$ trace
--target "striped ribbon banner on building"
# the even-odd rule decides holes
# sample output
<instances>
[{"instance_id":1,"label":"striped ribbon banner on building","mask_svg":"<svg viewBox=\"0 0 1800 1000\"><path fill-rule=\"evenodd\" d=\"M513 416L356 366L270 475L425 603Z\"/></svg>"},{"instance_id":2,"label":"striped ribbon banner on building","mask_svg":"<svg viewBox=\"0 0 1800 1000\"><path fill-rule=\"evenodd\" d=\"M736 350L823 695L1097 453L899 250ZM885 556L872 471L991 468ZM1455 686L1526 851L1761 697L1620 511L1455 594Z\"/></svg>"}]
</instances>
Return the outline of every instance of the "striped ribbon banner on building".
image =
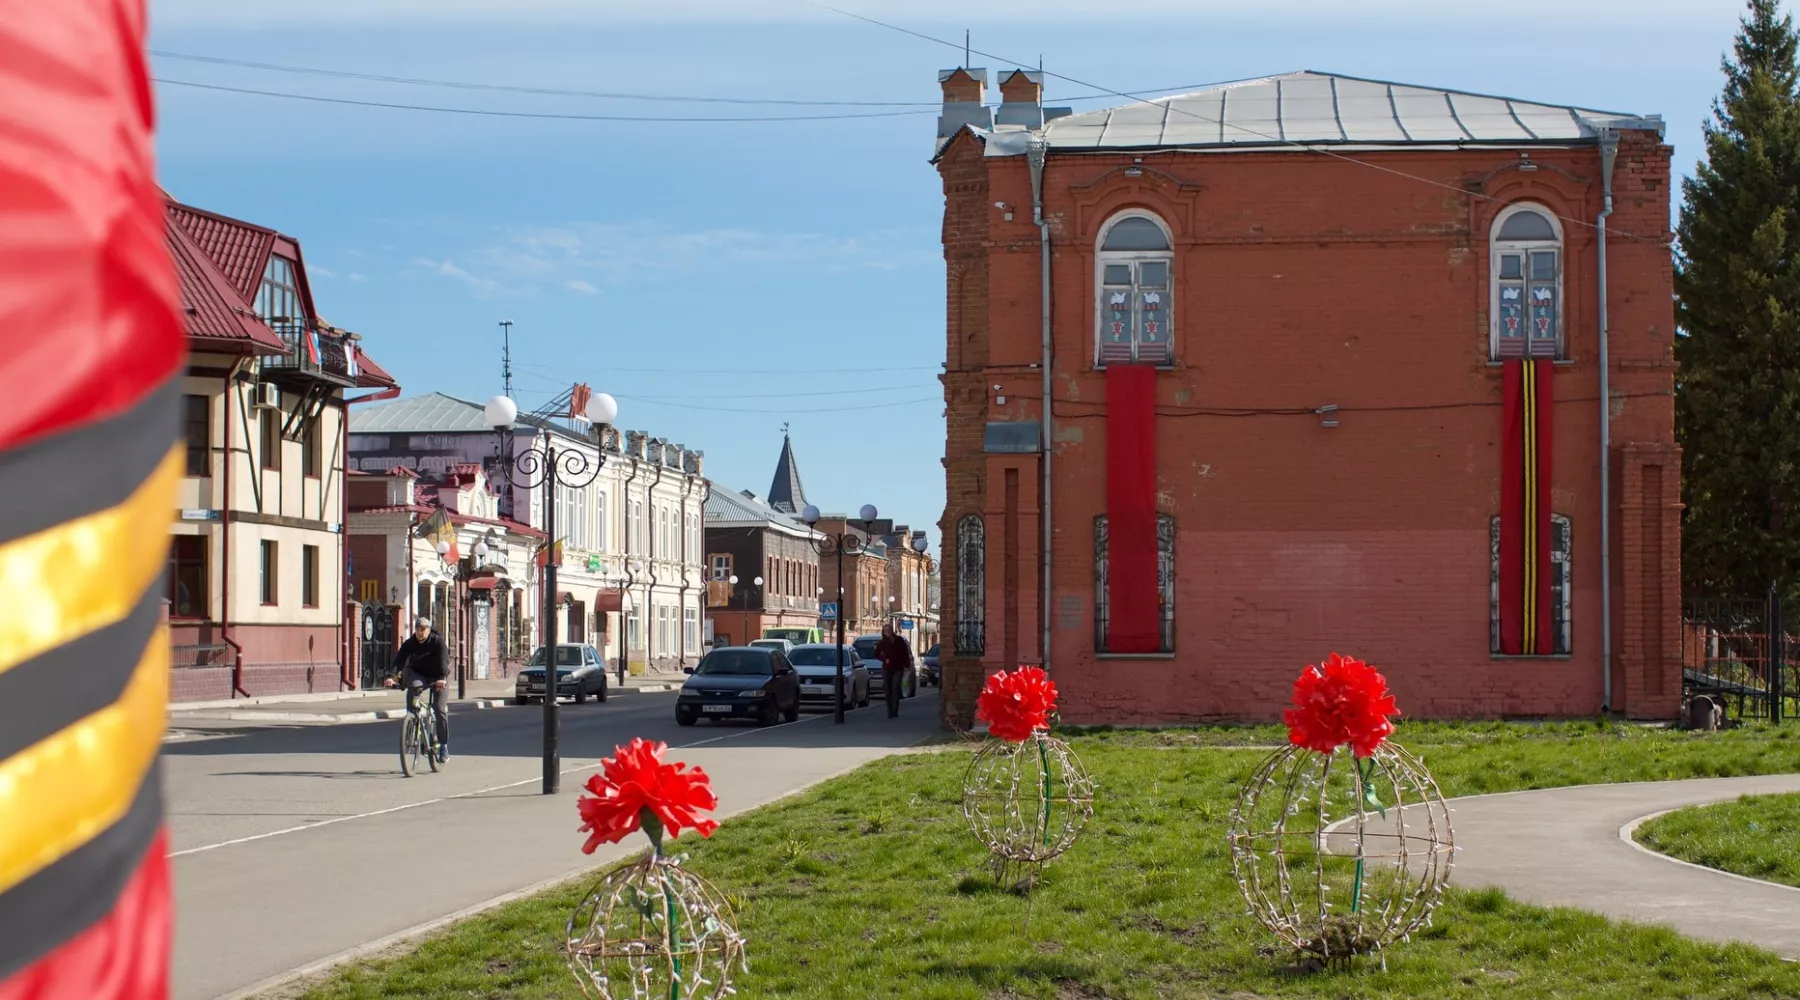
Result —
<instances>
[{"instance_id":1,"label":"striped ribbon banner on building","mask_svg":"<svg viewBox=\"0 0 1800 1000\"><path fill-rule=\"evenodd\" d=\"M1553 367L1549 360L1509 359L1504 362L1504 385L1499 594L1502 654L1510 655L1548 655L1554 652L1551 605Z\"/></svg>"},{"instance_id":2,"label":"striped ribbon banner on building","mask_svg":"<svg viewBox=\"0 0 1800 1000\"><path fill-rule=\"evenodd\" d=\"M0 1000L161 1000L167 996L171 920L168 866L157 760L165 720L170 654L162 617L162 578L183 456L175 449L177 384L183 360L175 280L164 241L162 198L154 178L143 0L57 0L0 26L0 243L0 481L8 484L7 517L0 522L0 788Z\"/></svg>"}]
</instances>

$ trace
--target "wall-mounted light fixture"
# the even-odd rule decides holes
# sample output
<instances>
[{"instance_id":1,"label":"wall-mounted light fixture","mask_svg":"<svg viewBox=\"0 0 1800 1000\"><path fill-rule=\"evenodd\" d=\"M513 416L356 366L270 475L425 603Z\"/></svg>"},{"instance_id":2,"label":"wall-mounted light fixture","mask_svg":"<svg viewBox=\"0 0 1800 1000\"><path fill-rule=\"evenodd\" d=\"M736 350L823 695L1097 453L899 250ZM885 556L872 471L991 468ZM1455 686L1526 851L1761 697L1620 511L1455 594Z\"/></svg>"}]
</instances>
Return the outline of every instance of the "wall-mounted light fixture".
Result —
<instances>
[{"instance_id":1,"label":"wall-mounted light fixture","mask_svg":"<svg viewBox=\"0 0 1800 1000\"><path fill-rule=\"evenodd\" d=\"M1012 207L1007 203L1003 201L996 201L993 206L1002 211L1004 220L1011 222L1014 217Z\"/></svg>"},{"instance_id":2,"label":"wall-mounted light fixture","mask_svg":"<svg viewBox=\"0 0 1800 1000\"><path fill-rule=\"evenodd\" d=\"M1135 157L1133 161L1123 172L1126 177L1141 177L1143 173L1142 161L1142 157Z\"/></svg>"},{"instance_id":3,"label":"wall-mounted light fixture","mask_svg":"<svg viewBox=\"0 0 1800 1000\"><path fill-rule=\"evenodd\" d=\"M1538 165L1532 161L1529 152L1521 152L1520 157L1519 169L1522 171L1534 171L1538 169Z\"/></svg>"},{"instance_id":4,"label":"wall-mounted light fixture","mask_svg":"<svg viewBox=\"0 0 1800 1000\"><path fill-rule=\"evenodd\" d=\"M1314 412L1321 417L1321 427L1334 428L1340 425L1336 415L1338 408L1337 404L1328 404L1317 408Z\"/></svg>"}]
</instances>

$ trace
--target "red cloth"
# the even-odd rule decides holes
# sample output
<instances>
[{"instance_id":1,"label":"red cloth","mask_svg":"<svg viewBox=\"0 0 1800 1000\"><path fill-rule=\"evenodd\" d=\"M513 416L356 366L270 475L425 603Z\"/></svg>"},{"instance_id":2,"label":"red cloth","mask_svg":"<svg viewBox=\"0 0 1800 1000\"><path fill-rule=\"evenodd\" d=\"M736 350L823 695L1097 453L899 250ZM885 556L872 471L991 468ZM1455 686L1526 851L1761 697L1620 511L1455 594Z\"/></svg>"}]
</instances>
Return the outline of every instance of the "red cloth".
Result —
<instances>
[{"instance_id":1,"label":"red cloth","mask_svg":"<svg viewBox=\"0 0 1800 1000\"><path fill-rule=\"evenodd\" d=\"M154 837L138 869L121 892L111 912L42 959L0 983L0 1000L164 1000L168 995L168 971L172 934L172 919L168 863L168 841L166 831Z\"/></svg>"},{"instance_id":2,"label":"red cloth","mask_svg":"<svg viewBox=\"0 0 1800 1000\"><path fill-rule=\"evenodd\" d=\"M13 447L127 410L178 370L184 351L175 275L166 244L162 194L154 179L151 92L144 52L144 0L58 0L10 7L12 16L0 17L0 227L0 399L0 449Z\"/></svg>"},{"instance_id":3,"label":"red cloth","mask_svg":"<svg viewBox=\"0 0 1800 1000\"><path fill-rule=\"evenodd\" d=\"M1509 359L1504 362L1503 451L1500 548L1500 593L1501 653L1508 655L1548 655L1555 652L1551 615L1552 467L1553 368L1549 360Z\"/></svg>"},{"instance_id":4,"label":"red cloth","mask_svg":"<svg viewBox=\"0 0 1800 1000\"><path fill-rule=\"evenodd\" d=\"M1155 421L1155 369L1147 365L1112 365L1107 368L1107 395L1108 651L1115 653L1147 653L1161 650L1161 613L1158 577Z\"/></svg>"}]
</instances>

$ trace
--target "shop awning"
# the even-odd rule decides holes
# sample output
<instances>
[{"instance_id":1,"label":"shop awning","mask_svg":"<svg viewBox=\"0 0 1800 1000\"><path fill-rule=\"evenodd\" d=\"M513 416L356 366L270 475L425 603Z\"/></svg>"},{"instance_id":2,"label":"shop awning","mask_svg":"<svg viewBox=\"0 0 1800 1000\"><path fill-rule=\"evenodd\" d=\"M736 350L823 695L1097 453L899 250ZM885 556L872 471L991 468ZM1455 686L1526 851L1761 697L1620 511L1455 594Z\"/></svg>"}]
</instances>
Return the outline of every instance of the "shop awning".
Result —
<instances>
[{"instance_id":1,"label":"shop awning","mask_svg":"<svg viewBox=\"0 0 1800 1000\"><path fill-rule=\"evenodd\" d=\"M592 610L597 613L621 613L625 611L627 606L627 596L624 590L620 588L601 588L596 591Z\"/></svg>"},{"instance_id":2,"label":"shop awning","mask_svg":"<svg viewBox=\"0 0 1800 1000\"><path fill-rule=\"evenodd\" d=\"M496 589L499 582L499 578L492 576L474 578L468 581L467 588L472 591L490 591Z\"/></svg>"}]
</instances>

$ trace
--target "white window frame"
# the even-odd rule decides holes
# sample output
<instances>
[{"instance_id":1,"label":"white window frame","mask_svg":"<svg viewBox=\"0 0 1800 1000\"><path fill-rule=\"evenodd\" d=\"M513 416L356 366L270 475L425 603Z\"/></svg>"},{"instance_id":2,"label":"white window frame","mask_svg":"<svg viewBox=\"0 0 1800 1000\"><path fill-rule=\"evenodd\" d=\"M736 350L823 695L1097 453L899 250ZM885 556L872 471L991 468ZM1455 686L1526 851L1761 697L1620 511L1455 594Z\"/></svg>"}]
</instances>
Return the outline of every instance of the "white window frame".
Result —
<instances>
[{"instance_id":1,"label":"white window frame","mask_svg":"<svg viewBox=\"0 0 1800 1000\"><path fill-rule=\"evenodd\" d=\"M595 494L595 549L604 553L607 549L608 525L607 513L608 509L608 496L606 490L596 489Z\"/></svg>"},{"instance_id":2,"label":"white window frame","mask_svg":"<svg viewBox=\"0 0 1800 1000\"><path fill-rule=\"evenodd\" d=\"M1552 513L1552 568L1560 574L1560 588L1553 587L1553 598L1560 606L1560 634L1552 637L1558 648L1554 652L1526 658L1564 657L1572 655L1573 646L1572 609L1573 574L1572 565L1573 540L1572 521L1567 515ZM1492 515L1490 519L1490 656L1502 657L1500 635L1500 515ZM1566 544L1558 546L1560 540L1566 540Z\"/></svg>"},{"instance_id":3,"label":"white window frame","mask_svg":"<svg viewBox=\"0 0 1800 1000\"><path fill-rule=\"evenodd\" d=\"M1523 201L1509 205L1496 215L1489 229L1489 361L1494 364L1505 360L1500 353L1502 319L1500 310L1501 260L1503 254L1520 254L1523 259L1523 279L1526 289L1530 287L1530 255L1532 251L1550 250L1556 252L1557 268L1555 284L1557 298L1555 347L1553 355L1535 355L1530 353L1529 303L1526 307L1526 356L1547 360L1563 361L1568 359L1568 336L1566 316L1567 282L1567 266L1566 233L1556 213L1541 203ZM1525 212L1533 212L1547 219L1555 234L1554 240L1500 240L1499 234L1509 218Z\"/></svg>"},{"instance_id":4,"label":"white window frame","mask_svg":"<svg viewBox=\"0 0 1800 1000\"><path fill-rule=\"evenodd\" d=\"M684 654L691 654L697 651L699 646L698 612L696 608L684 606L682 611L683 619Z\"/></svg>"},{"instance_id":5,"label":"white window frame","mask_svg":"<svg viewBox=\"0 0 1800 1000\"><path fill-rule=\"evenodd\" d=\"M1116 213L1100 228L1095 244L1093 343L1092 355L1095 368L1107 367L1101 350L1107 304L1105 271L1108 264L1127 264L1133 267L1134 292L1138 264L1147 261L1162 261L1168 266L1168 280L1163 319L1168 339L1168 358L1156 362L1157 367L1171 367L1174 361L1173 318L1175 265L1174 240L1172 230L1160 216L1146 209L1130 208ZM1141 218L1153 222L1161 231L1169 249L1157 251L1108 251L1103 249L1112 230L1120 223L1133 218ZM1137 358L1136 323L1134 319L1133 361ZM1134 316L1137 308L1134 295Z\"/></svg>"}]
</instances>

